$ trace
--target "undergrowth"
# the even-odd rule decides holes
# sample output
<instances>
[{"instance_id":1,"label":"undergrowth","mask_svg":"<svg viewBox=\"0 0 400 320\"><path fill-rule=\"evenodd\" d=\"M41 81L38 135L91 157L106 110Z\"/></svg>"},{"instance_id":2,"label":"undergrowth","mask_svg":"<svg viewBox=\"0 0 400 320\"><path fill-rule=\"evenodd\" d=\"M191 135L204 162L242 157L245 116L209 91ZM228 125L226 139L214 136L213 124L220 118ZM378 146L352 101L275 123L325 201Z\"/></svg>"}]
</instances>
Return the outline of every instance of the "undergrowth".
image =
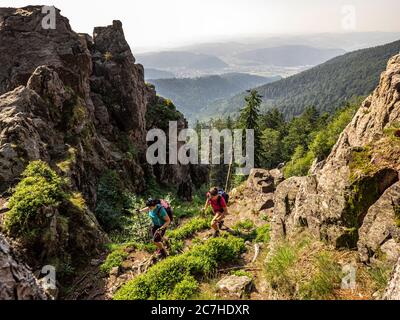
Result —
<instances>
[{"instance_id":1,"label":"undergrowth","mask_svg":"<svg viewBox=\"0 0 400 320\"><path fill-rule=\"evenodd\" d=\"M230 236L225 238L210 239L204 243L196 245L189 251L180 255L170 257L160 262L152 267L145 273L130 281L118 290L113 298L116 300L136 300L159 299L187 299L194 293L197 288L192 278L200 279L206 277L210 277L216 270L219 264L234 261L245 249L244 240Z\"/></svg>"}]
</instances>

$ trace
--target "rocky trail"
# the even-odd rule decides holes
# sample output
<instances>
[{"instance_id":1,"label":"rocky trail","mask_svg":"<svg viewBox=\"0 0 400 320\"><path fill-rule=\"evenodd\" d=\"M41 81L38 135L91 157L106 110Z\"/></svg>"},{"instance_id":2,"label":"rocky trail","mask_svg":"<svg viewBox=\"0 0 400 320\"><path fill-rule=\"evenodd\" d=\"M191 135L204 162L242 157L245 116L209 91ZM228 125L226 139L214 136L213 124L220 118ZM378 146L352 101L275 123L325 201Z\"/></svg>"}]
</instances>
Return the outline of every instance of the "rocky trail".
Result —
<instances>
[{"instance_id":1,"label":"rocky trail","mask_svg":"<svg viewBox=\"0 0 400 320\"><path fill-rule=\"evenodd\" d=\"M344 130L326 159L316 159L307 175L285 179L282 170L253 169L247 181L230 192L229 214L224 224L235 231L234 235L224 232L218 239L208 239L210 217L198 214L205 194L196 199L195 191L208 184L208 167L198 165L149 165L146 160L146 133L153 128L168 131L169 121L177 121L178 133L188 127L187 121L169 100L158 96L154 87L145 82L143 66L137 63L125 38L121 21L114 21L108 26L95 28L92 36L73 32L68 19L56 9L57 27L53 31L41 28L42 15L40 5L22 8L0 8L0 173L0 299L308 299L400 299L400 54L391 58L377 88L366 98L351 121ZM154 257L154 247L132 237L137 223L123 213L143 202L144 194L155 190L155 186L173 186L167 193L182 202L179 222L167 235L171 243L170 256L161 262ZM41 273L44 266L52 266L57 272L57 287L46 287L46 276Z\"/></svg>"}]
</instances>

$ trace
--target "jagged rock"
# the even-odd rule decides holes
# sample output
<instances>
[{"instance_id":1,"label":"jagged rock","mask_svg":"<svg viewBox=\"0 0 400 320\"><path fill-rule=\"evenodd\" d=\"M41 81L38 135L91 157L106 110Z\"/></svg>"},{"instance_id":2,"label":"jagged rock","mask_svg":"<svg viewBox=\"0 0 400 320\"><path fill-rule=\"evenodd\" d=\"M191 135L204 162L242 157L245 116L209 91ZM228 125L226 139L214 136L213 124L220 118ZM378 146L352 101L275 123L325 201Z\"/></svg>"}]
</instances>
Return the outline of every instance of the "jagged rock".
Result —
<instances>
[{"instance_id":1,"label":"jagged rock","mask_svg":"<svg viewBox=\"0 0 400 320\"><path fill-rule=\"evenodd\" d=\"M247 276L242 276L230 275L232 276L227 276L221 279L217 284L217 290L223 293L234 296L238 298L244 297L243 296L243 295L250 292L252 287L252 279Z\"/></svg>"},{"instance_id":2,"label":"jagged rock","mask_svg":"<svg viewBox=\"0 0 400 320\"><path fill-rule=\"evenodd\" d=\"M322 239L326 240L338 247L356 247L358 239L358 230L362 225L370 207L379 200L386 190L399 181L398 173L400 169L400 144L396 137L387 130L400 121L400 93L398 89L400 81L400 54L389 60L387 70L382 74L380 83L376 90L365 100L353 119L340 136L331 153L324 163L314 166L311 178L295 178L289 182L280 184L276 192L275 201L274 220L277 225L272 227L280 232L273 232L272 241L275 241L274 233L277 237L295 232L298 227L308 227Z\"/></svg>"},{"instance_id":3,"label":"jagged rock","mask_svg":"<svg viewBox=\"0 0 400 320\"><path fill-rule=\"evenodd\" d=\"M286 180L279 185L274 195L274 199L275 205L273 218L272 223L272 234L275 240L277 240L286 236L288 232L293 232L297 223L295 217L292 213L295 208L296 200L300 187L302 183L306 178L302 177L294 177Z\"/></svg>"},{"instance_id":4,"label":"jagged rock","mask_svg":"<svg viewBox=\"0 0 400 320\"><path fill-rule=\"evenodd\" d=\"M26 250L27 259L31 267L37 267L46 261L57 263L90 261L91 255L100 251L107 240L93 213L96 206L98 180L109 169L119 174L125 188L132 192L142 192L146 187L145 174L150 177L154 175L158 183L176 186L182 197L190 199L192 192L191 174L197 172L196 183L203 181L202 172L188 165L160 166L158 173L148 169L145 157L147 125L145 115L155 106L166 112L172 111L167 101L157 96L154 87L145 84L143 67L137 64L125 39L121 22L115 20L111 26L95 28L93 38L88 35L75 33L70 27L68 19L60 15L60 11L56 10L56 29L44 30L41 24L44 16L41 6L30 6L23 8L0 8L0 54L2 61L0 68L0 194L16 184L29 161L41 159L46 162L62 176L68 179L70 191L79 191L84 196L88 208L79 210L69 203L62 203L53 207L43 208L46 212L38 212L45 215L43 233L37 237L34 250ZM178 122L178 131L188 127L182 114L177 111L172 114ZM166 123L166 119L160 118L161 122Z\"/></svg>"},{"instance_id":5,"label":"jagged rock","mask_svg":"<svg viewBox=\"0 0 400 320\"><path fill-rule=\"evenodd\" d=\"M98 27L94 28L93 43L90 47L93 60L93 73L90 79L92 96L97 97L94 102L98 104L94 107L107 108L110 118L121 131L127 132L138 149L143 151L146 145L145 136L145 117L147 105L146 95L147 89L144 80L143 66L135 64L135 60L132 54L129 46L125 39L121 21L113 21L112 25L105 27Z\"/></svg>"},{"instance_id":6,"label":"jagged rock","mask_svg":"<svg viewBox=\"0 0 400 320\"><path fill-rule=\"evenodd\" d=\"M26 265L17 261L14 257L9 245L1 233L0 235L0 300L47 300L47 297L43 288Z\"/></svg>"},{"instance_id":7,"label":"jagged rock","mask_svg":"<svg viewBox=\"0 0 400 320\"><path fill-rule=\"evenodd\" d=\"M262 169L252 169L249 176L247 186L249 188L262 193L273 193L277 185L283 181L283 174L277 169L269 171Z\"/></svg>"},{"instance_id":8,"label":"jagged rock","mask_svg":"<svg viewBox=\"0 0 400 320\"><path fill-rule=\"evenodd\" d=\"M396 242L396 208L400 208L400 183L398 182L386 190L376 203L372 205L369 209L362 226L359 231L359 236L358 249L361 261L368 262L375 254L386 253L386 258L394 264L398 260L400 253L400 242Z\"/></svg>"},{"instance_id":9,"label":"jagged rock","mask_svg":"<svg viewBox=\"0 0 400 320\"><path fill-rule=\"evenodd\" d=\"M111 26L95 28L93 39L88 35L73 32L67 19L56 10L57 30L44 30L41 26L42 19L41 6L31 6L20 9L8 8L0 10L0 53L3 58L0 68L0 95L4 93L0 100L0 191L4 191L15 183L29 160L40 159L50 163L61 164L64 172L75 186L85 195L92 210L96 203L96 189L98 180L104 170L111 169L121 173L125 186L133 192L144 191L145 185L146 111L163 99L156 96L155 88L145 84L142 65L137 64L125 39L121 22L115 20ZM190 198L191 174L194 170L188 166L165 166L157 177L162 184L175 185L185 191L183 197ZM179 130L188 127L182 114L179 118Z\"/></svg>"},{"instance_id":10,"label":"jagged rock","mask_svg":"<svg viewBox=\"0 0 400 320\"><path fill-rule=\"evenodd\" d=\"M274 208L274 198L273 194L269 194L263 197L262 198L262 205L257 208L258 211L262 211Z\"/></svg>"},{"instance_id":11,"label":"jagged rock","mask_svg":"<svg viewBox=\"0 0 400 320\"><path fill-rule=\"evenodd\" d=\"M399 259L392 274L391 278L384 294L383 299L386 300L400 300L400 259Z\"/></svg>"},{"instance_id":12,"label":"jagged rock","mask_svg":"<svg viewBox=\"0 0 400 320\"><path fill-rule=\"evenodd\" d=\"M41 65L50 65L54 67L64 83L80 94L85 95L88 91L88 78L91 72L91 61L89 52L81 40L80 36L71 30L68 19L60 15L60 11L56 9L56 30L42 28L42 20L44 16L41 6L29 6L22 8L0 8L0 55L2 59L0 70L0 94L10 91L21 85L25 85L36 68Z\"/></svg>"}]
</instances>

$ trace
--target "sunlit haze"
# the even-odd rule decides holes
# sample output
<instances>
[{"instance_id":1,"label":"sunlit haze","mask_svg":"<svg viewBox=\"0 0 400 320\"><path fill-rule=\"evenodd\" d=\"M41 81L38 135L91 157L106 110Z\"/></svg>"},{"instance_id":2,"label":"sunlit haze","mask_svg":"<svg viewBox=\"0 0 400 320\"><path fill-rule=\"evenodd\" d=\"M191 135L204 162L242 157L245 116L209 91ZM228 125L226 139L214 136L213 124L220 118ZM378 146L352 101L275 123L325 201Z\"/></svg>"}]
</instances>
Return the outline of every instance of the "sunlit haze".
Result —
<instances>
[{"instance_id":1,"label":"sunlit haze","mask_svg":"<svg viewBox=\"0 0 400 320\"><path fill-rule=\"evenodd\" d=\"M109 0L84 1L80 0L54 0L39 2L38 4L54 5L61 10L63 15L69 17L73 29L78 32L85 32L91 34L94 26L109 25L113 19L117 19L123 22L126 36L133 49L137 51L165 48L170 48L181 45L211 41L230 40L240 37L257 36L264 36L272 34L285 34L339 32L392 31L400 31L398 15L400 11L400 0L339 0L335 1L315 0L283 0L279 1L265 0L150 0L143 1ZM33 4L31 0L0 0L0 6L20 7ZM343 20L349 7L355 10L355 24L350 28L343 27Z\"/></svg>"}]
</instances>

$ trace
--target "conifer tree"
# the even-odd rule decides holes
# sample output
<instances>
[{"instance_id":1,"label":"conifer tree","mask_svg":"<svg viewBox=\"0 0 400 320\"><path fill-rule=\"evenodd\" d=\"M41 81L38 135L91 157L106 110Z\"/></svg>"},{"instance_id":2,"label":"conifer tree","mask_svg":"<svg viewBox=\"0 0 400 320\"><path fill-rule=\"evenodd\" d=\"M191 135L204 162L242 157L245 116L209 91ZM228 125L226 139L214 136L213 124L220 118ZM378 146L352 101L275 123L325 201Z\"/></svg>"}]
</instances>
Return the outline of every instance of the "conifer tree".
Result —
<instances>
[{"instance_id":1,"label":"conifer tree","mask_svg":"<svg viewBox=\"0 0 400 320\"><path fill-rule=\"evenodd\" d=\"M249 95L245 99L246 105L241 111L239 121L241 129L245 130L250 129L254 130L254 163L255 167L260 167L262 161L261 138L261 131L259 123L260 115L259 109L262 101L262 96L258 94L257 90L248 90Z\"/></svg>"}]
</instances>

